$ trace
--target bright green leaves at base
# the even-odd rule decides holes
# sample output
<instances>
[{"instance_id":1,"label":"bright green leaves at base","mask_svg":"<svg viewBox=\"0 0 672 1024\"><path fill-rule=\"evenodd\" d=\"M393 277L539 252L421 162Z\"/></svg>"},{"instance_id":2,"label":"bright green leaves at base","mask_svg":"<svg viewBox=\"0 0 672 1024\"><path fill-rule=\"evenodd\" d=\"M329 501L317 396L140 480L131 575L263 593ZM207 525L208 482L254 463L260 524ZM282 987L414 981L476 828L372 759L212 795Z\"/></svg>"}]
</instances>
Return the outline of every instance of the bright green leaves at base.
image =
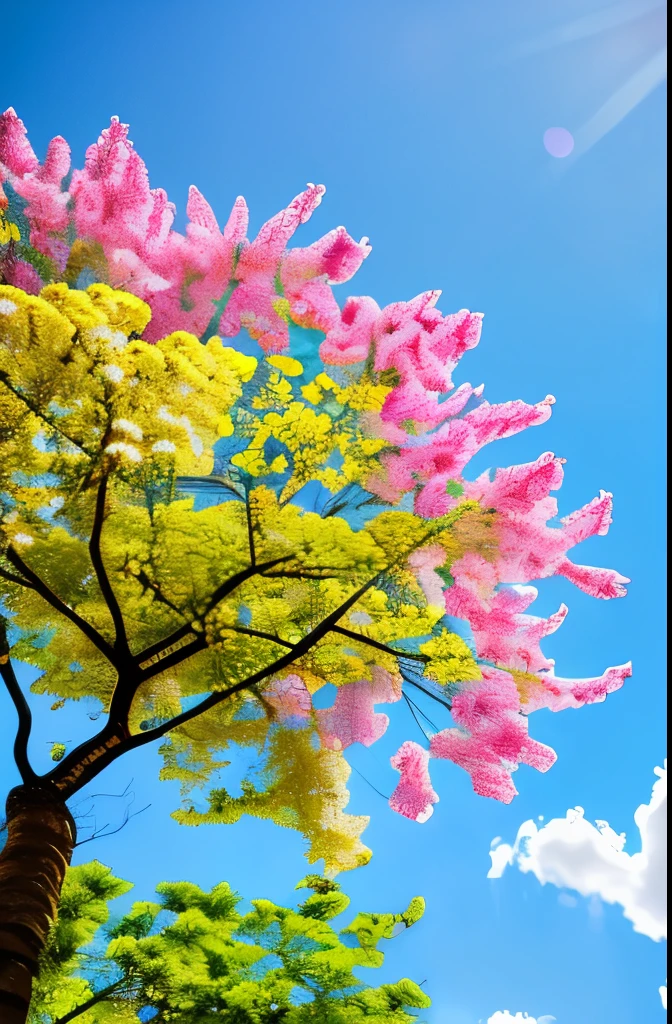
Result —
<instances>
[{"instance_id":1,"label":"bright green leaves at base","mask_svg":"<svg viewBox=\"0 0 672 1024\"><path fill-rule=\"evenodd\" d=\"M157 902L137 902L113 927L103 928L109 917L108 901L130 890L129 884L113 877L109 869L96 862L68 870L58 920L52 930L32 1002L30 1024L54 1024L67 1015L79 1024L132 1024L154 1018L162 1024L281 1024L408 1024L417 1019L414 1010L428 1007L431 1002L419 986L408 979L369 988L355 972L360 968L380 967L384 959L379 944L420 920L425 902L417 896L402 914L360 914L340 932L329 922L348 908L349 900L336 883L319 876L309 876L296 886L313 892L297 909L283 907L266 900L253 900L250 913L239 912L240 899L225 882L206 892L190 882L160 883Z\"/></svg>"}]
</instances>

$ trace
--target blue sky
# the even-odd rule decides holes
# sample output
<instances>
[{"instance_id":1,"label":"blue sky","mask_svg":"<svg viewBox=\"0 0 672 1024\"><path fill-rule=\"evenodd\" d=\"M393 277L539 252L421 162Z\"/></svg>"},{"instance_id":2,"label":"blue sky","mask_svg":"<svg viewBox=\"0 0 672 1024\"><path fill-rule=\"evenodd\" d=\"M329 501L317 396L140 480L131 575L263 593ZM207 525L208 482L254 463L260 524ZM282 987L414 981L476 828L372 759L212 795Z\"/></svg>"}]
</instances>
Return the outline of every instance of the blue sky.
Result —
<instances>
[{"instance_id":1,"label":"blue sky","mask_svg":"<svg viewBox=\"0 0 672 1024\"><path fill-rule=\"evenodd\" d=\"M634 932L618 908L580 899L576 908L558 902L558 890L510 870L501 881L486 880L492 838L512 838L525 818L561 816L576 804L631 836L636 805L649 800L653 768L665 758L664 561L664 88L656 89L617 126L579 159L553 160L541 145L545 129L560 124L575 133L657 48L657 25L649 18L536 54L520 56L521 44L606 5L598 0L537 0L344 1L329 4L163 0L93 4L26 0L5 12L0 106L14 105L40 155L55 133L67 137L77 162L113 113L131 124L131 135L153 179L182 210L193 181L223 219L240 192L250 204L253 230L311 181L326 183L328 194L301 238L301 245L341 222L353 236L369 235L374 249L350 289L384 303L441 287L444 313L466 306L486 313L482 342L463 362L456 380L484 381L489 400L558 398L550 423L492 448L478 466L527 461L550 449L568 459L559 508L565 515L605 488L616 495L610 536L584 544L581 562L613 566L633 580L627 600L600 604L556 579L540 586L539 610L548 613L564 600L571 614L545 647L562 676L587 676L632 658L634 677L605 704L531 719L535 737L554 746L560 759L547 776L522 767L515 778L521 795L508 808L473 795L468 776L446 763L432 771L442 801L424 827L397 817L355 772L350 810L373 816L365 838L374 851L372 865L342 878L358 909L397 909L419 892L429 903L423 923L390 945L384 976L423 978L434 1003L429 1024L475 1024L502 1008L554 1015L561 1024L627 1024L663 1020L657 989L665 977L664 946ZM117 835L80 847L77 860L96 856L136 884L135 896L148 899L157 881L187 877L206 886L226 878L240 893L286 901L304 870L300 837L259 822L207 829L182 829L168 818L178 793L157 781L157 752L145 748L110 769L93 790L119 793L132 778L136 807L152 806ZM387 794L396 779L386 759L415 726L396 717L383 743L351 751L352 764ZM51 740L74 740L83 729L81 717L66 710L38 727L32 749L43 760ZM8 702L0 703L2 785L14 782L8 748L14 725ZM100 813L121 817L118 805L102 800Z\"/></svg>"}]
</instances>

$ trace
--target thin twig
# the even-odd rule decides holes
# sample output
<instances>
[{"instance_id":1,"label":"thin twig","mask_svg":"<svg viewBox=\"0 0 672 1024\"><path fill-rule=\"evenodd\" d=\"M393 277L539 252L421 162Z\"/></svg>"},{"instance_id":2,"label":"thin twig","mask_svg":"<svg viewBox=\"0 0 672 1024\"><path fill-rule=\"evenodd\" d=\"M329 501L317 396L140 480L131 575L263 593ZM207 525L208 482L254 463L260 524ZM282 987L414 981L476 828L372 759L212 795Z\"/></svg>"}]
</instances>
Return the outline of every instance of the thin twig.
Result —
<instances>
[{"instance_id":1,"label":"thin twig","mask_svg":"<svg viewBox=\"0 0 672 1024\"><path fill-rule=\"evenodd\" d=\"M404 691L402 694L413 717L418 727L422 733L426 741L429 742L429 737L426 732L419 720L414 709L414 707L407 694Z\"/></svg>"},{"instance_id":2,"label":"thin twig","mask_svg":"<svg viewBox=\"0 0 672 1024\"><path fill-rule=\"evenodd\" d=\"M429 717L423 710L420 706L413 701L408 694L404 693L405 698L427 722L435 731L438 731L438 727Z\"/></svg>"},{"instance_id":3,"label":"thin twig","mask_svg":"<svg viewBox=\"0 0 672 1024\"><path fill-rule=\"evenodd\" d=\"M256 561L254 534L254 525L252 519L249 495L249 490L246 486L245 499L246 518L247 524L249 550L251 565L255 567Z\"/></svg>"},{"instance_id":4,"label":"thin twig","mask_svg":"<svg viewBox=\"0 0 672 1024\"><path fill-rule=\"evenodd\" d=\"M36 416L40 419L69 442L89 457L93 457L93 453L87 450L82 443L78 441L70 435L59 425L57 420L51 418L24 394L12 384L6 371L0 370L0 382L20 401Z\"/></svg>"},{"instance_id":5,"label":"thin twig","mask_svg":"<svg viewBox=\"0 0 672 1024\"><path fill-rule=\"evenodd\" d=\"M356 766L351 764L350 766L370 787L375 792L384 799L389 802L390 797L386 795L376 788Z\"/></svg>"},{"instance_id":6,"label":"thin twig","mask_svg":"<svg viewBox=\"0 0 672 1024\"><path fill-rule=\"evenodd\" d=\"M0 578L6 579L8 581L29 589L34 589L31 583L21 577L9 572L1 567L0 568Z\"/></svg>"},{"instance_id":7,"label":"thin twig","mask_svg":"<svg viewBox=\"0 0 672 1024\"><path fill-rule=\"evenodd\" d=\"M435 701L443 706L449 711L453 710L451 704L447 701L443 700L440 696L419 683L418 681L407 674L402 669L401 672L403 679L411 685L415 687Z\"/></svg>"},{"instance_id":8,"label":"thin twig","mask_svg":"<svg viewBox=\"0 0 672 1024\"><path fill-rule=\"evenodd\" d=\"M119 667L119 660L114 649L95 628L80 616L54 593L48 586L23 560L13 547L9 547L6 554L7 559L23 574L36 592L56 610L73 623L115 667Z\"/></svg>"},{"instance_id":9,"label":"thin twig","mask_svg":"<svg viewBox=\"0 0 672 1024\"><path fill-rule=\"evenodd\" d=\"M427 656L410 652L397 650L382 643L350 629L336 625L333 627L333 631L351 639L396 657L400 657L425 663L429 660Z\"/></svg>"},{"instance_id":10,"label":"thin twig","mask_svg":"<svg viewBox=\"0 0 672 1024\"><path fill-rule=\"evenodd\" d=\"M129 815L127 809L122 822L118 827L108 832L103 831L109 827L109 823L103 826L100 830L96 830L91 836L75 843L76 847L83 845L91 841L102 838L106 838L118 833L128 824L131 819L147 810L151 805L151 803Z\"/></svg>"},{"instance_id":11,"label":"thin twig","mask_svg":"<svg viewBox=\"0 0 672 1024\"><path fill-rule=\"evenodd\" d=\"M228 627L234 632L270 641L274 643L285 647L293 651L295 644L284 640L276 635L263 631L241 626Z\"/></svg>"}]
</instances>

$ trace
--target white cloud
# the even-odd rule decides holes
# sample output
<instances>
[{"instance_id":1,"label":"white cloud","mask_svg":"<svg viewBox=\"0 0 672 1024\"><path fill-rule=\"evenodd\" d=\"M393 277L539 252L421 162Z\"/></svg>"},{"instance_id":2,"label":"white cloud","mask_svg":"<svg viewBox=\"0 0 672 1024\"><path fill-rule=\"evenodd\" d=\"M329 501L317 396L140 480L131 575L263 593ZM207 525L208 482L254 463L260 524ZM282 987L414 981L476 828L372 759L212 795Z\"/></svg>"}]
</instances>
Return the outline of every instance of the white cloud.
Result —
<instances>
[{"instance_id":1,"label":"white cloud","mask_svg":"<svg viewBox=\"0 0 672 1024\"><path fill-rule=\"evenodd\" d=\"M667 984L659 987L659 992L661 999L662 1005L665 1010L667 1010Z\"/></svg>"},{"instance_id":2,"label":"white cloud","mask_svg":"<svg viewBox=\"0 0 672 1024\"><path fill-rule=\"evenodd\" d=\"M557 1018L547 1015L537 1018L529 1017L527 1013L520 1011L512 1015L508 1010L495 1012L488 1020L486 1024L552 1024Z\"/></svg>"},{"instance_id":3,"label":"white cloud","mask_svg":"<svg viewBox=\"0 0 672 1024\"><path fill-rule=\"evenodd\" d=\"M522 872L532 872L543 885L549 882L557 887L572 889L584 896L597 896L607 903L620 904L626 918L632 922L634 930L656 941L666 938L667 924L666 910L667 794L666 761L664 767L653 770L658 777L653 786L650 802L639 806L633 816L641 836L641 853L629 854L624 851L625 834L617 835L607 822L597 820L595 826L586 820L581 807L567 812L566 818L552 820L540 828L531 820L521 825L514 846L495 841L490 854L492 862L488 877L500 878L507 865L516 865Z\"/></svg>"}]
</instances>

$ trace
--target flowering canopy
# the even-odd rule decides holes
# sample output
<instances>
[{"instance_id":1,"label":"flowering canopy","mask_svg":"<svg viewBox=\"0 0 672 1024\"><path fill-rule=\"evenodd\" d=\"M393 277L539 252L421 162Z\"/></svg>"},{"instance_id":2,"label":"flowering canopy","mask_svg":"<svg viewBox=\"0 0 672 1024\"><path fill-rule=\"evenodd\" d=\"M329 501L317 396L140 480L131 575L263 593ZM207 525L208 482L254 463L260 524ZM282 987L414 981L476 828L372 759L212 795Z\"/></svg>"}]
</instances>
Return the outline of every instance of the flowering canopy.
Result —
<instances>
[{"instance_id":1,"label":"flowering canopy","mask_svg":"<svg viewBox=\"0 0 672 1024\"><path fill-rule=\"evenodd\" d=\"M87 152L84 169L71 171L68 145L54 138L41 165L12 109L0 118L0 181L3 187L0 244L0 512L0 583L13 653L44 671L34 688L64 699L96 698L109 720L97 739L63 756L49 777L67 797L123 750L166 734L163 777L181 779L186 792L211 780L229 743L253 746L262 758L237 797L212 787L205 812L189 801L176 815L181 822L232 821L249 812L301 830L330 872L363 862L369 854L358 839L368 819L346 816L348 767L342 751L353 743L372 744L386 731L389 717L377 708L420 690L450 710L454 724L433 734L427 748L408 740L391 760L400 777L390 805L408 817L424 822L438 799L428 775L432 758L448 759L468 770L477 793L509 802L516 793L511 774L521 762L545 772L556 758L552 750L528 736L528 715L539 708L559 710L605 699L631 673L628 664L582 681L559 678L539 643L563 622L565 606L546 620L529 614L535 580L562 574L587 594L604 599L623 596L626 579L614 571L575 564L567 554L583 539L608 532L612 495L605 493L554 525L564 462L548 451L532 462L468 478L465 467L486 444L547 421L554 399L490 405L470 383L454 388L452 374L463 354L479 342L482 315L465 310L443 316L435 290L381 309L371 297L351 297L339 306L331 286L350 280L370 250L340 227L303 249L287 245L320 202L325 189L311 185L248 241L246 202L238 198L223 231L202 194L190 189L185 235L172 229L174 210L163 191L150 189L145 167L116 118ZM325 709L314 697L327 682L339 687L334 706Z\"/></svg>"}]
</instances>

